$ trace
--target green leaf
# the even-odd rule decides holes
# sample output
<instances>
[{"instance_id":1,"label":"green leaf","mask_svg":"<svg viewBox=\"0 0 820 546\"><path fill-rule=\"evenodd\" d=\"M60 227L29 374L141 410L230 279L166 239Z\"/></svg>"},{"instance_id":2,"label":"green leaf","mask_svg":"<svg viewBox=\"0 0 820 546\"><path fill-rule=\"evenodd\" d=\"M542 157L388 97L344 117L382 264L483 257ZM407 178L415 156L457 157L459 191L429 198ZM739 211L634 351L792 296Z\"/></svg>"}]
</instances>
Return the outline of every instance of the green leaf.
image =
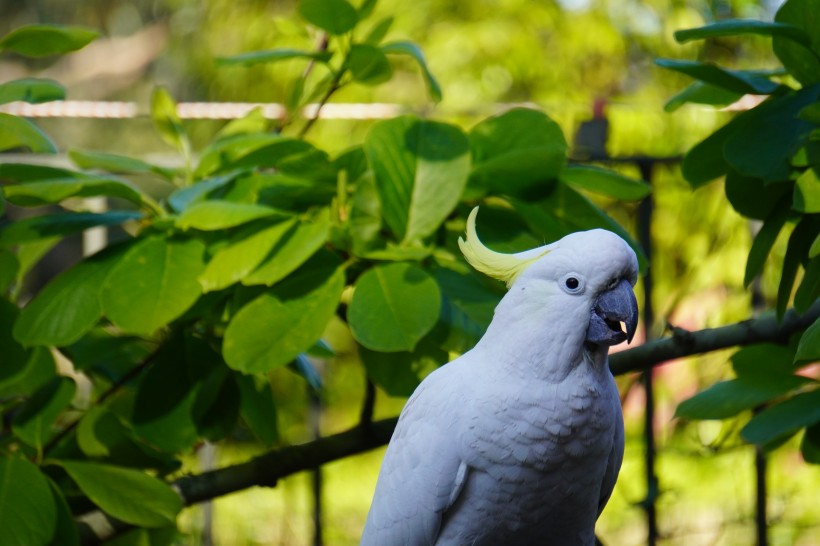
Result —
<instances>
[{"instance_id":1,"label":"green leaf","mask_svg":"<svg viewBox=\"0 0 820 546\"><path fill-rule=\"evenodd\" d=\"M793 363L794 355L794 347L780 345L769 343L761 343L743 347L735 352L731 358L733 368L738 377L747 381L752 381L764 384L773 379L778 380L780 376L792 376L794 369Z\"/></svg>"},{"instance_id":2,"label":"green leaf","mask_svg":"<svg viewBox=\"0 0 820 546\"><path fill-rule=\"evenodd\" d=\"M741 378L716 383L707 389L680 403L676 410L675 416L691 419L724 419L732 417L745 410L752 409L804 385L809 379L794 376L775 376L770 383L754 381L747 381Z\"/></svg>"},{"instance_id":3,"label":"green leaf","mask_svg":"<svg viewBox=\"0 0 820 546\"><path fill-rule=\"evenodd\" d=\"M408 242L427 237L435 231L456 205L464 189L469 171L470 159L467 139L457 127L441 123L421 120L414 116L408 115L377 123L373 126L365 139L364 148L375 175L385 221L398 239Z\"/></svg>"},{"instance_id":4,"label":"green leaf","mask_svg":"<svg viewBox=\"0 0 820 546\"><path fill-rule=\"evenodd\" d=\"M413 352L404 351L387 353L374 351L362 346L359 350L359 354L366 369L369 378L389 395L397 397L409 397L427 374L448 361L448 353L430 343L422 340Z\"/></svg>"},{"instance_id":5,"label":"green leaf","mask_svg":"<svg viewBox=\"0 0 820 546\"><path fill-rule=\"evenodd\" d=\"M149 173L156 174L170 180L174 177L175 173L174 169L165 168L150 164L146 162L136 158L110 153L96 151L78 150L69 150L69 156L75 165L82 169L97 169L114 173Z\"/></svg>"},{"instance_id":6,"label":"green leaf","mask_svg":"<svg viewBox=\"0 0 820 546\"><path fill-rule=\"evenodd\" d=\"M737 132L737 128L743 115L741 114L697 144L688 151L684 157L681 166L683 176L689 182L694 190L728 173L728 165L725 159L723 151L727 141Z\"/></svg>"},{"instance_id":7,"label":"green leaf","mask_svg":"<svg viewBox=\"0 0 820 546\"><path fill-rule=\"evenodd\" d=\"M787 306L792 294L792 290L799 267L805 261L812 239L818 231L817 225L811 217L804 216L790 235L783 262L777 294L777 302L776 306L778 317L782 317L785 313Z\"/></svg>"},{"instance_id":8,"label":"green leaf","mask_svg":"<svg viewBox=\"0 0 820 546\"><path fill-rule=\"evenodd\" d=\"M176 220L177 227L184 229L192 228L205 231L214 231L234 227L257 219L281 215L280 211L266 206L226 201L210 200L203 202L195 203L184 210Z\"/></svg>"},{"instance_id":9,"label":"green leaf","mask_svg":"<svg viewBox=\"0 0 820 546\"><path fill-rule=\"evenodd\" d=\"M4 104L16 101L21 101L34 104L58 100L63 100L65 97L65 90L57 81L46 79L26 78L14 80L0 84L0 104Z\"/></svg>"},{"instance_id":10,"label":"green leaf","mask_svg":"<svg viewBox=\"0 0 820 546\"><path fill-rule=\"evenodd\" d=\"M15 280L20 269L20 264L16 255L12 252L4 249L0 249L0 293L5 293L11 283Z\"/></svg>"},{"instance_id":11,"label":"green leaf","mask_svg":"<svg viewBox=\"0 0 820 546\"><path fill-rule=\"evenodd\" d=\"M99 36L98 32L85 28L74 26L42 25L28 25L14 29L0 40L0 51L11 51L25 56L34 57L63 54L75 51L84 47Z\"/></svg>"},{"instance_id":12,"label":"green leaf","mask_svg":"<svg viewBox=\"0 0 820 546\"><path fill-rule=\"evenodd\" d=\"M242 418L259 441L267 447L273 446L279 439L279 434L277 422L277 410L270 384L266 377L262 377L255 375L239 375L237 379L241 395L241 405L240 414Z\"/></svg>"},{"instance_id":13,"label":"green leaf","mask_svg":"<svg viewBox=\"0 0 820 546\"><path fill-rule=\"evenodd\" d=\"M745 176L731 169L726 175L724 188L727 199L736 211L747 218L762 220L766 219L786 194L790 192L792 187L791 183L777 183L765 184L763 180L759 178Z\"/></svg>"},{"instance_id":14,"label":"green leaf","mask_svg":"<svg viewBox=\"0 0 820 546\"><path fill-rule=\"evenodd\" d=\"M42 165L19 163L2 163L0 166L0 178L8 183L21 182L27 182L47 179L62 178L83 178L85 174L77 171L61 168Z\"/></svg>"},{"instance_id":15,"label":"green leaf","mask_svg":"<svg viewBox=\"0 0 820 546\"><path fill-rule=\"evenodd\" d=\"M640 200L651 193L651 186L645 182L624 176L618 172L589 165L572 165L565 168L560 175L561 181L577 189L581 189L609 196L619 200L634 201Z\"/></svg>"},{"instance_id":16,"label":"green leaf","mask_svg":"<svg viewBox=\"0 0 820 546\"><path fill-rule=\"evenodd\" d=\"M321 167L327 160L327 154L304 141L268 133L258 134L241 134L227 137L210 145L203 151L195 173L197 177L204 177L218 172L259 167L267 167L274 168L281 172L293 172L292 167L304 163L312 168Z\"/></svg>"},{"instance_id":17,"label":"green leaf","mask_svg":"<svg viewBox=\"0 0 820 546\"><path fill-rule=\"evenodd\" d=\"M820 295L820 258L814 258L807 263L805 267L805 274L794 296L794 302L795 310L799 313L805 313L813 303L815 303Z\"/></svg>"},{"instance_id":18,"label":"green leaf","mask_svg":"<svg viewBox=\"0 0 820 546\"><path fill-rule=\"evenodd\" d=\"M692 61L665 59L656 59L655 63L659 66L685 74L701 81L737 94L770 94L779 88L779 84L765 77L753 72L735 71L722 68L714 64Z\"/></svg>"},{"instance_id":19,"label":"green leaf","mask_svg":"<svg viewBox=\"0 0 820 546\"><path fill-rule=\"evenodd\" d=\"M382 19L372 27L363 41L363 43L371 45L378 45L385 37L392 26L394 19L392 16L387 16ZM432 74L426 69L426 63L422 66L422 70L425 75L426 80L428 76L432 79ZM437 103L441 98L441 93L437 83L433 77L432 81L435 82L435 88L438 89L438 99L433 98ZM436 96L431 92L432 97Z\"/></svg>"},{"instance_id":20,"label":"green leaf","mask_svg":"<svg viewBox=\"0 0 820 546\"><path fill-rule=\"evenodd\" d=\"M348 312L348 321L354 338L365 347L375 351L391 352L400 351L413 351L418 343L436 324L441 306L441 293L434 279L419 267L406 263L394 263L374 267L358 278Z\"/></svg>"},{"instance_id":21,"label":"green leaf","mask_svg":"<svg viewBox=\"0 0 820 546\"><path fill-rule=\"evenodd\" d=\"M804 30L790 24L743 19L732 19L709 24L702 27L677 31L673 35L680 44L695 40L720 37L755 35L783 37L805 46L810 46L810 39Z\"/></svg>"},{"instance_id":22,"label":"green leaf","mask_svg":"<svg viewBox=\"0 0 820 546\"><path fill-rule=\"evenodd\" d=\"M0 385L21 372L25 368L30 356L28 352L23 347L12 335L12 329L19 315L19 310L17 306L4 298L0 298L0 347L2 347L3 363L0 367Z\"/></svg>"},{"instance_id":23,"label":"green leaf","mask_svg":"<svg viewBox=\"0 0 820 546\"><path fill-rule=\"evenodd\" d=\"M820 464L820 424L816 424L807 428L801 442L801 452L805 461L812 464Z\"/></svg>"},{"instance_id":24,"label":"green leaf","mask_svg":"<svg viewBox=\"0 0 820 546\"><path fill-rule=\"evenodd\" d=\"M254 225L240 233L225 246L220 248L214 255L198 279L205 292L220 290L229 286L243 279L261 264L275 247L297 225L297 219L292 219L266 226ZM278 264L280 260L272 260Z\"/></svg>"},{"instance_id":25,"label":"green leaf","mask_svg":"<svg viewBox=\"0 0 820 546\"><path fill-rule=\"evenodd\" d=\"M272 120L266 117L262 106L257 106L248 111L244 116L231 120L222 127L216 135L214 139L219 140L238 135L244 135L258 133L265 133L271 130Z\"/></svg>"},{"instance_id":26,"label":"green leaf","mask_svg":"<svg viewBox=\"0 0 820 546\"><path fill-rule=\"evenodd\" d=\"M44 444L53 434L53 427L59 416L69 405L76 391L76 385L72 379L60 376L54 378L38 388L15 415L12 421L12 430L16 436L40 452Z\"/></svg>"},{"instance_id":27,"label":"green leaf","mask_svg":"<svg viewBox=\"0 0 820 546\"><path fill-rule=\"evenodd\" d=\"M308 22L334 35L341 35L353 29L359 21L359 15L356 9L347 0L300 0L298 7L299 14Z\"/></svg>"},{"instance_id":28,"label":"green leaf","mask_svg":"<svg viewBox=\"0 0 820 546\"><path fill-rule=\"evenodd\" d=\"M135 211L110 211L105 213L58 213L28 218L14 222L0 230L0 246L5 246L36 241L56 236L64 236L83 231L89 228L99 226L119 225L132 220L137 220L143 217L142 213Z\"/></svg>"},{"instance_id":29,"label":"green leaf","mask_svg":"<svg viewBox=\"0 0 820 546\"><path fill-rule=\"evenodd\" d=\"M559 126L545 114L539 111L525 108L516 108L499 115L484 119L471 130L469 136L473 159L473 169L469 184L487 188L492 192L529 199L542 197L550 191L566 163L567 143Z\"/></svg>"},{"instance_id":30,"label":"green leaf","mask_svg":"<svg viewBox=\"0 0 820 546\"><path fill-rule=\"evenodd\" d=\"M386 54L393 54L410 56L418 65L422 73L429 94L432 100L437 103L442 100L442 90L437 80L429 69L425 58L420 48L415 43L407 41L397 41L380 46L381 51Z\"/></svg>"},{"instance_id":31,"label":"green leaf","mask_svg":"<svg viewBox=\"0 0 820 546\"><path fill-rule=\"evenodd\" d=\"M132 246L117 264L113 267L102 288L101 301L105 315L123 331L144 334L150 334L182 314L198 299L202 292L196 277L204 270L204 245L196 239L179 240L150 235Z\"/></svg>"},{"instance_id":32,"label":"green leaf","mask_svg":"<svg viewBox=\"0 0 820 546\"><path fill-rule=\"evenodd\" d=\"M225 331L223 353L229 366L243 373L258 373L285 365L311 346L319 339L336 310L345 282L337 257L330 260L326 255L319 255L308 262L284 281L261 295L240 309L233 318Z\"/></svg>"},{"instance_id":33,"label":"green leaf","mask_svg":"<svg viewBox=\"0 0 820 546\"><path fill-rule=\"evenodd\" d=\"M744 279L744 286L748 286L761 272L768 255L790 214L790 201L789 196L784 196L764 222L754 238L747 261Z\"/></svg>"},{"instance_id":34,"label":"green leaf","mask_svg":"<svg viewBox=\"0 0 820 546\"><path fill-rule=\"evenodd\" d=\"M811 391L800 393L782 402L767 408L752 418L741 431L741 436L750 443L765 444L782 437L796 433L800 428L811 426L820 421L820 388Z\"/></svg>"},{"instance_id":35,"label":"green leaf","mask_svg":"<svg viewBox=\"0 0 820 546\"><path fill-rule=\"evenodd\" d=\"M725 159L738 172L748 176L762 178L766 183L784 181L790 179L791 169L791 159L806 142L813 128L812 124L797 117L798 113L806 106L817 100L820 95L820 85L771 98L738 117L734 133L727 138L724 149Z\"/></svg>"},{"instance_id":36,"label":"green leaf","mask_svg":"<svg viewBox=\"0 0 820 546\"><path fill-rule=\"evenodd\" d=\"M106 279L122 257L126 249L126 245L116 245L108 248L80 262L54 279L30 301L20 314L13 331L15 339L28 346L40 345L57 346L64 346L75 342L93 327L101 317L100 291Z\"/></svg>"},{"instance_id":37,"label":"green leaf","mask_svg":"<svg viewBox=\"0 0 820 546\"><path fill-rule=\"evenodd\" d=\"M780 7L775 16L775 22L781 24L790 24L804 30L810 41L808 45L783 36L775 36L772 43L774 52L792 76L805 86L820 82L820 25L816 0L789 0Z\"/></svg>"},{"instance_id":38,"label":"green leaf","mask_svg":"<svg viewBox=\"0 0 820 546\"><path fill-rule=\"evenodd\" d=\"M208 194L226 185L235 180L237 173L230 173L226 175L200 180L191 185L176 190L168 196L167 201L170 206L177 212L181 212L191 205L207 198Z\"/></svg>"},{"instance_id":39,"label":"green leaf","mask_svg":"<svg viewBox=\"0 0 820 546\"><path fill-rule=\"evenodd\" d=\"M22 457L14 455L4 455L0 460L0 526L3 530L3 544L10 546L37 546L49 544L55 532L55 523L57 514L54 499L47 478L42 474L37 466Z\"/></svg>"},{"instance_id":40,"label":"green leaf","mask_svg":"<svg viewBox=\"0 0 820 546\"><path fill-rule=\"evenodd\" d=\"M262 284L270 286L284 278L303 264L323 246L327 240L330 228L329 216L325 213L316 216L313 220L301 222L291 226L276 243L267 256L251 273L242 279L242 283L246 285Z\"/></svg>"},{"instance_id":41,"label":"green leaf","mask_svg":"<svg viewBox=\"0 0 820 546\"><path fill-rule=\"evenodd\" d=\"M820 212L820 178L814 169L808 168L797 180L794 189L793 202L792 209L806 213L815 213Z\"/></svg>"},{"instance_id":42,"label":"green leaf","mask_svg":"<svg viewBox=\"0 0 820 546\"><path fill-rule=\"evenodd\" d=\"M194 422L200 436L211 441L217 441L226 437L234 427L239 416L241 397L236 374L223 365L215 368L202 382L197 391L191 411Z\"/></svg>"},{"instance_id":43,"label":"green leaf","mask_svg":"<svg viewBox=\"0 0 820 546\"><path fill-rule=\"evenodd\" d=\"M814 240L809 251L809 257L814 258L820 255L820 233Z\"/></svg>"},{"instance_id":44,"label":"green leaf","mask_svg":"<svg viewBox=\"0 0 820 546\"><path fill-rule=\"evenodd\" d=\"M44 347L37 347L30 351L28 360L22 370L12 370L10 374L4 376L0 381L0 396L9 397L30 396L32 392L48 381L56 376L56 365L52 353Z\"/></svg>"},{"instance_id":45,"label":"green leaf","mask_svg":"<svg viewBox=\"0 0 820 546\"><path fill-rule=\"evenodd\" d=\"M357 11L358 13L359 20L362 20L370 16L375 8L378 0L363 0Z\"/></svg>"},{"instance_id":46,"label":"green leaf","mask_svg":"<svg viewBox=\"0 0 820 546\"><path fill-rule=\"evenodd\" d=\"M0 112L0 152L17 148L27 148L34 153L56 153L57 149L52 140L36 125L32 122L24 118L5 113Z\"/></svg>"},{"instance_id":47,"label":"green leaf","mask_svg":"<svg viewBox=\"0 0 820 546\"><path fill-rule=\"evenodd\" d=\"M50 479L48 481L55 507L55 529L51 540L47 546L80 546L80 541L76 523L67 502L58 486Z\"/></svg>"},{"instance_id":48,"label":"green leaf","mask_svg":"<svg viewBox=\"0 0 820 546\"><path fill-rule=\"evenodd\" d=\"M226 57L218 58L216 63L224 65L241 65L248 66L261 63L268 63L294 59L303 59L314 60L323 63L327 63L333 56L333 52L323 51L306 51L288 48L276 48L278 49L255 51Z\"/></svg>"},{"instance_id":49,"label":"green leaf","mask_svg":"<svg viewBox=\"0 0 820 546\"><path fill-rule=\"evenodd\" d=\"M103 464L74 461L60 461L59 463L87 496L93 502L108 514L124 522L145 527L163 527L175 523L177 515L182 507L182 499L170 486L156 478L139 471Z\"/></svg>"},{"instance_id":50,"label":"green leaf","mask_svg":"<svg viewBox=\"0 0 820 546\"><path fill-rule=\"evenodd\" d=\"M9 202L21 206L40 206L50 204L55 204L72 197L86 197L103 196L123 199L141 206L145 201L143 194L128 181L110 176L103 176L87 175L83 177L38 180L22 184L8 185L4 187L5 196Z\"/></svg>"},{"instance_id":51,"label":"green leaf","mask_svg":"<svg viewBox=\"0 0 820 546\"><path fill-rule=\"evenodd\" d=\"M436 343L445 350L463 353L472 348L484 334L493 317L494 310L500 299L501 294L490 289L472 273L463 274L440 266L433 274L442 292L443 299L439 324L433 332L434 337L440 326L443 326L445 338L441 339L436 338ZM482 208L482 214L486 209Z\"/></svg>"},{"instance_id":52,"label":"green leaf","mask_svg":"<svg viewBox=\"0 0 820 546\"><path fill-rule=\"evenodd\" d=\"M187 157L190 150L190 145L186 131L177 112L176 103L167 90L161 87L154 88L151 98L151 116L155 128L163 140L170 145L174 147L181 153Z\"/></svg>"},{"instance_id":53,"label":"green leaf","mask_svg":"<svg viewBox=\"0 0 820 546\"><path fill-rule=\"evenodd\" d=\"M742 95L742 94L726 90L716 86L699 81L695 81L668 100L664 106L664 110L668 112L673 112L683 105L687 103L703 104L717 106L723 106L736 102Z\"/></svg>"},{"instance_id":54,"label":"green leaf","mask_svg":"<svg viewBox=\"0 0 820 546\"><path fill-rule=\"evenodd\" d=\"M350 49L347 60L346 66L350 71L354 80L365 85L376 85L389 80L392 76L392 68L385 54L378 48L372 45L360 44L353 44Z\"/></svg>"}]
</instances>

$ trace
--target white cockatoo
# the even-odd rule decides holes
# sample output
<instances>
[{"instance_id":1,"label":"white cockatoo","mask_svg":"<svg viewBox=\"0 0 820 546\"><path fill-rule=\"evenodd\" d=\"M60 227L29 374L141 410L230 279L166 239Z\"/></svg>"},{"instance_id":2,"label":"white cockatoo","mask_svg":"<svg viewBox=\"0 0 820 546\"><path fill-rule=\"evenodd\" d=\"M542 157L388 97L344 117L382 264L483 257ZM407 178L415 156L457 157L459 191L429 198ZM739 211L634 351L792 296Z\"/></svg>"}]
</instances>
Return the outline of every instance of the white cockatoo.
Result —
<instances>
[{"instance_id":1,"label":"white cockatoo","mask_svg":"<svg viewBox=\"0 0 820 546\"><path fill-rule=\"evenodd\" d=\"M555 243L516 254L499 254L482 245L475 232L476 207L469 215L466 240L459 239L460 248L473 268L506 282L509 289L498 305L486 333L473 349L425 377L404 407L384 458L360 545L365 546L511 546L515 545L592 546L595 542L594 525L613 490L623 457L624 431L618 390L608 366L608 346L631 340L637 326L638 310L633 288L639 270L636 255L623 239L608 231L598 229L570 234Z\"/></svg>"}]
</instances>

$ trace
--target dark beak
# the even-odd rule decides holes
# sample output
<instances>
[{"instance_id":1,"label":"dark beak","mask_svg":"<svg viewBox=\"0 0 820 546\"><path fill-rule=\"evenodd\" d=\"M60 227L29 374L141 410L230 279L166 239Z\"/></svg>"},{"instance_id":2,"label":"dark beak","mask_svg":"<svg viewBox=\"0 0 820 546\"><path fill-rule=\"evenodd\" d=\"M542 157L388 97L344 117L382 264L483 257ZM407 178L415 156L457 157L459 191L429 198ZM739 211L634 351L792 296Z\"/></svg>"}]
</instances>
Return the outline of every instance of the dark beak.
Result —
<instances>
[{"instance_id":1,"label":"dark beak","mask_svg":"<svg viewBox=\"0 0 820 546\"><path fill-rule=\"evenodd\" d=\"M623 279L613 288L599 295L592 310L587 332L586 340L597 345L613 346L624 341L631 342L636 330L638 321L638 310L636 298L629 280ZM622 327L622 322L625 327L625 333Z\"/></svg>"}]
</instances>

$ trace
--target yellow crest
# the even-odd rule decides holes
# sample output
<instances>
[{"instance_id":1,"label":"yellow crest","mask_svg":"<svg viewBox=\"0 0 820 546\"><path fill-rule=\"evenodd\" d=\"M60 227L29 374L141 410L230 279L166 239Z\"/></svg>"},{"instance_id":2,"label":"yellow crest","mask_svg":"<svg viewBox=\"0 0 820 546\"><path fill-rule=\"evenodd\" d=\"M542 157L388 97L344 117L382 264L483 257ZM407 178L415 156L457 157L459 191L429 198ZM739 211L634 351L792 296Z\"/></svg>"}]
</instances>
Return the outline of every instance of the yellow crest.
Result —
<instances>
[{"instance_id":1,"label":"yellow crest","mask_svg":"<svg viewBox=\"0 0 820 546\"><path fill-rule=\"evenodd\" d=\"M475 225L478 207L475 207L469 215L466 228L466 240L460 237L458 241L460 249L468 262L477 270L491 277L505 282L509 288L518 276L533 262L550 252L548 248L542 247L514 254L499 253L486 247L478 238Z\"/></svg>"}]
</instances>

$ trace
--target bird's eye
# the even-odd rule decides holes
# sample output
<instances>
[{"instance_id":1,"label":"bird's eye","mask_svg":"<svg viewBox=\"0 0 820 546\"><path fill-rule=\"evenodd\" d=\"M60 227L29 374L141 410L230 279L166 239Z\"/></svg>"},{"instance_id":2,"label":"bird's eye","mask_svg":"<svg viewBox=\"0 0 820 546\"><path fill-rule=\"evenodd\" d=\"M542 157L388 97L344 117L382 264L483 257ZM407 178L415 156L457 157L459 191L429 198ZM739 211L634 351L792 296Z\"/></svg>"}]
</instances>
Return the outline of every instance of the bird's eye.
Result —
<instances>
[{"instance_id":1,"label":"bird's eye","mask_svg":"<svg viewBox=\"0 0 820 546\"><path fill-rule=\"evenodd\" d=\"M582 292L584 288L584 284L583 279L580 275L574 273L570 273L561 278L560 284L564 291L570 294L578 294Z\"/></svg>"}]
</instances>

